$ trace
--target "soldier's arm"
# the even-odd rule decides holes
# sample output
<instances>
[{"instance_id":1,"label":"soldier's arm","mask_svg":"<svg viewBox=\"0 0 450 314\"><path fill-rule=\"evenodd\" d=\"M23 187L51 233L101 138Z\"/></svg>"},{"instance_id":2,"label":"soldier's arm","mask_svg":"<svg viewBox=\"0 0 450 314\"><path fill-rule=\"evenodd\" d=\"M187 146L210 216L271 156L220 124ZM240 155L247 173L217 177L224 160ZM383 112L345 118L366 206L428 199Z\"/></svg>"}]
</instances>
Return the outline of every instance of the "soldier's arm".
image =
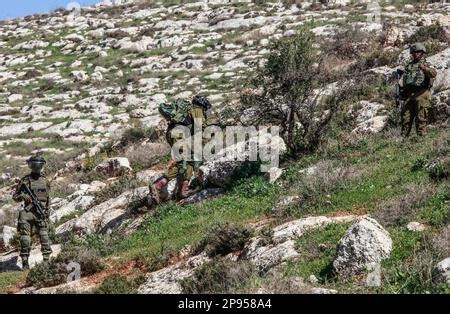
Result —
<instances>
[{"instance_id":1,"label":"soldier's arm","mask_svg":"<svg viewBox=\"0 0 450 314\"><path fill-rule=\"evenodd\" d=\"M433 68L429 65L428 64L424 64L422 68L422 69L425 74L426 75L431 78L435 78L437 74L437 73L436 69Z\"/></svg>"},{"instance_id":2,"label":"soldier's arm","mask_svg":"<svg viewBox=\"0 0 450 314\"><path fill-rule=\"evenodd\" d=\"M15 202L22 202L24 199L24 195L21 188L22 188L23 180L20 180L15 189L15 191L12 197Z\"/></svg>"}]
</instances>

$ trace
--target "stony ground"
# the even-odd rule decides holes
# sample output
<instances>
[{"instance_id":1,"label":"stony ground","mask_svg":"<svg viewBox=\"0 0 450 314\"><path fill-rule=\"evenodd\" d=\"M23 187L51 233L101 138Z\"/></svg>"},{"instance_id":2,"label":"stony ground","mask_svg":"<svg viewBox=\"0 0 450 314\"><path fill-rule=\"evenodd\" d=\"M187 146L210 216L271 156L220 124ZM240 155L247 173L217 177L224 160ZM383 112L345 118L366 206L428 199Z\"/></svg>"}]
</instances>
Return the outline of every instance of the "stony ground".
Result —
<instances>
[{"instance_id":1,"label":"stony ground","mask_svg":"<svg viewBox=\"0 0 450 314\"><path fill-rule=\"evenodd\" d=\"M448 154L448 131L445 119L437 121L429 136L417 142L399 143L397 134L389 131L392 109L390 86L383 85L361 92L344 112L349 128L347 137L332 137L320 153L301 162L286 165L278 188L259 178L237 183L233 191L212 189L188 202L197 203L213 196L222 195L203 204L180 206L171 203L154 213L138 214L132 211L146 192L149 180L163 169L168 154L168 145L158 138L165 126L156 109L160 102L201 93L209 96L214 108L213 119L219 117L228 123L234 123L236 117L226 114L238 101L241 89L257 64L263 64L272 41L294 34L299 27L308 25L322 50L342 30L356 28L354 44L361 52L358 58L330 57L329 66L334 70L362 64L362 70L386 77L408 56L407 43L411 37L436 24L444 29L446 40L438 36L426 44L431 49L428 61L440 71L433 90L433 105L448 115L449 76L449 5L436 3L425 6L382 6L384 25L367 22L367 5L290 6L279 2L239 2L227 4L217 1L180 4L129 3L85 8L77 14L61 10L47 15L38 15L0 23L0 30L0 218L6 251L14 248L15 221L18 206L11 201L10 194L14 181L27 171L24 161L31 153L42 152L48 160L47 174L52 181L54 237L73 237L85 247L99 251L105 270L82 279L83 284L37 289L28 287L21 292L53 293L60 290L93 291L111 276L133 291L145 293L159 292L202 291L192 274L203 265L214 265L218 256L195 251L195 247L212 224L229 222L251 226L255 233L217 263L241 263L245 279L236 286L211 288L214 293L221 290L299 292L368 291L364 284L350 287L348 283L334 280L329 271L337 243L354 221L368 231L371 241L382 243L366 256L369 261L378 263L385 258L385 285L375 292L440 292L431 279L415 270L421 260L403 251L418 246L427 247L439 240L448 226L448 181L434 182L422 167ZM17 292L24 284L26 274L13 271L0 274L0 291ZM435 264L449 255L439 248L426 251L420 258ZM21 261L14 252L0 258L3 268L16 271ZM390 231L393 245L376 231L379 223ZM412 221L425 228L425 233L407 230L406 225ZM341 78L337 75L328 77L331 89L339 87ZM403 221L395 210L405 207L413 208ZM415 155L399 159L406 149L411 149ZM403 178L395 173L397 167L406 168ZM309 177L314 171L335 175ZM173 280L193 277L192 281L181 284ZM366 214L374 215L378 222L367 221ZM349 269L336 261L335 269ZM32 265L40 262L37 250ZM348 265L345 256L340 256L343 265ZM293 175L306 178L301 183ZM257 269L247 272L247 264ZM370 38L383 38L375 44ZM311 249L314 243L323 247ZM55 244L55 253L62 247Z\"/></svg>"}]
</instances>

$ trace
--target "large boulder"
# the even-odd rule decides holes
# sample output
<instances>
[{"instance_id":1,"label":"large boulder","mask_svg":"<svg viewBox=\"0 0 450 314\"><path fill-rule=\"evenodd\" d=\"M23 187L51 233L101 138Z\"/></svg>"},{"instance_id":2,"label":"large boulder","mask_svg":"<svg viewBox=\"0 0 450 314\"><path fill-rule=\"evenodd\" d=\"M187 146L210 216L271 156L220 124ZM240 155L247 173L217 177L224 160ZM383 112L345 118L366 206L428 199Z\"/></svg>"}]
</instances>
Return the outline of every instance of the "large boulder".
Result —
<instances>
[{"instance_id":1,"label":"large boulder","mask_svg":"<svg viewBox=\"0 0 450 314\"><path fill-rule=\"evenodd\" d=\"M130 166L129 160L127 158L123 157L114 157L105 160L95 167L95 171L99 173L101 173L110 177L114 177L122 175L127 173L131 171L132 169Z\"/></svg>"},{"instance_id":2,"label":"large boulder","mask_svg":"<svg viewBox=\"0 0 450 314\"><path fill-rule=\"evenodd\" d=\"M307 217L296 220L291 221L278 226L273 229L272 239L275 243L279 243L288 240L297 238L303 235L306 231L317 228L325 226L332 223L345 223L353 221L358 218L358 216L350 215L348 216L329 217L321 216L317 216Z\"/></svg>"},{"instance_id":3,"label":"large boulder","mask_svg":"<svg viewBox=\"0 0 450 314\"><path fill-rule=\"evenodd\" d=\"M379 264L381 261L389 256L392 249L392 240L388 232L375 220L369 217L366 217L361 220L350 227L342 239L338 242L336 256L333 262L333 266L336 272L341 275L348 276L361 274Z\"/></svg>"},{"instance_id":4,"label":"large boulder","mask_svg":"<svg viewBox=\"0 0 450 314\"><path fill-rule=\"evenodd\" d=\"M277 244L268 244L264 238L258 237L252 239L244 248L240 258L247 260L255 266L259 273L264 273L283 262L294 259L300 255L295 248L295 240L290 240Z\"/></svg>"},{"instance_id":5,"label":"large boulder","mask_svg":"<svg viewBox=\"0 0 450 314\"><path fill-rule=\"evenodd\" d=\"M443 260L436 265L433 270L433 281L436 283L445 283L450 284L450 257L447 257L447 258Z\"/></svg>"},{"instance_id":6,"label":"large boulder","mask_svg":"<svg viewBox=\"0 0 450 314\"><path fill-rule=\"evenodd\" d=\"M74 234L80 237L95 233L103 233L108 232L121 225L122 222L128 218L129 214L129 204L135 200L140 199L144 199L148 191L148 187L141 187L136 189L124 192L119 196L95 206L77 218L72 219L57 227L56 231L56 235L62 237L70 234Z\"/></svg>"},{"instance_id":7,"label":"large boulder","mask_svg":"<svg viewBox=\"0 0 450 314\"><path fill-rule=\"evenodd\" d=\"M237 157L241 157L247 146L251 141L258 143L258 153L260 157L261 151L266 151L270 148L279 155L280 155L286 152L286 146L282 138L278 136L273 136L270 134L266 134L258 137L253 137L246 142L240 142L234 145L227 147L220 151L217 155L221 157L206 162L199 168L203 173L205 181L208 185L219 187L227 187L233 180L234 175L241 171L243 167L251 161L245 160L245 158L234 158ZM268 171L273 167L269 167Z\"/></svg>"},{"instance_id":8,"label":"large boulder","mask_svg":"<svg viewBox=\"0 0 450 314\"><path fill-rule=\"evenodd\" d=\"M71 214L79 210L79 211L83 211L89 208L89 207L93 202L95 197L87 195L82 195L77 197L71 201L64 204L56 210L53 211L50 216L50 221L54 222L58 221L63 217Z\"/></svg>"}]
</instances>

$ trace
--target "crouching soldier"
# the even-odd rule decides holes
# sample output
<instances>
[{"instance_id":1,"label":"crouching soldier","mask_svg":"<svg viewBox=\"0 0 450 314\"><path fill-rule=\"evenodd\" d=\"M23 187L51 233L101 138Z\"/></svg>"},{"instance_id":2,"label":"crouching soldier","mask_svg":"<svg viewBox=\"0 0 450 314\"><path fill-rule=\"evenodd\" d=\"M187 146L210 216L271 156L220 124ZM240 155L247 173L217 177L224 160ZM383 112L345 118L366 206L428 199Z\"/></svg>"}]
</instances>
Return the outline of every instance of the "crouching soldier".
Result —
<instances>
[{"instance_id":1,"label":"crouching soldier","mask_svg":"<svg viewBox=\"0 0 450 314\"><path fill-rule=\"evenodd\" d=\"M402 135L406 137L410 134L413 125L415 122L416 134L420 136L424 134L425 129L428 119L428 115L431 105L431 89L433 81L437 74L437 71L431 67L426 61L424 57L426 50L425 46L421 43L415 43L410 48L410 52L413 60L405 66L405 70L403 74L403 86L402 97L405 101L401 114L402 118Z\"/></svg>"},{"instance_id":2,"label":"crouching soldier","mask_svg":"<svg viewBox=\"0 0 450 314\"><path fill-rule=\"evenodd\" d=\"M26 161L31 171L31 173L22 178L18 184L13 195L14 202L24 202L23 210L20 211L18 221L18 230L20 237L20 254L22 261L23 269L29 269L28 256L29 258L32 243L31 238L33 227L37 229L39 233L42 253L44 261L48 261L50 254L52 253L50 240L48 232L48 219L50 199L49 194L50 190L50 186L49 182L41 172L46 162L41 156L33 156Z\"/></svg>"},{"instance_id":3,"label":"crouching soldier","mask_svg":"<svg viewBox=\"0 0 450 314\"><path fill-rule=\"evenodd\" d=\"M176 179L175 189L173 194L176 200L184 199L197 192L203 187L203 179L199 168L201 164L201 160L192 160L196 158L191 158L191 160L182 159L177 161L173 160L170 162L164 174L151 183L148 201L150 207L163 202L168 198L169 194L167 188L167 183L173 179ZM203 131L206 125L206 113L211 107L211 105L206 97L198 95L193 98L192 102L181 99L176 100L170 104L160 104L159 111L165 118L169 124L166 134L167 141L172 147L178 141L182 139L182 137L174 135L174 131L177 126L182 126L187 127L190 131L190 135L193 136L199 131Z\"/></svg>"}]
</instances>

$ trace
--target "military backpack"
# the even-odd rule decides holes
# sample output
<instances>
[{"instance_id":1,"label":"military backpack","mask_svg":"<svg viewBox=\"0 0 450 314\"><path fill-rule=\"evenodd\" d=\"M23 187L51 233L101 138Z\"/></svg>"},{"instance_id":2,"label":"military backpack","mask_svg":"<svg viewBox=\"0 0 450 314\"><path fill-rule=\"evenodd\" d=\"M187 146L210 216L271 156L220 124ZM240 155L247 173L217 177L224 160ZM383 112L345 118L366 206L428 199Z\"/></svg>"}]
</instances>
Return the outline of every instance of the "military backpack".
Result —
<instances>
[{"instance_id":1,"label":"military backpack","mask_svg":"<svg viewBox=\"0 0 450 314\"><path fill-rule=\"evenodd\" d=\"M192 118L190 113L191 109L191 103L183 99L179 98L170 103L161 103L159 106L159 111L168 122L172 125L188 125L192 124Z\"/></svg>"}]
</instances>

